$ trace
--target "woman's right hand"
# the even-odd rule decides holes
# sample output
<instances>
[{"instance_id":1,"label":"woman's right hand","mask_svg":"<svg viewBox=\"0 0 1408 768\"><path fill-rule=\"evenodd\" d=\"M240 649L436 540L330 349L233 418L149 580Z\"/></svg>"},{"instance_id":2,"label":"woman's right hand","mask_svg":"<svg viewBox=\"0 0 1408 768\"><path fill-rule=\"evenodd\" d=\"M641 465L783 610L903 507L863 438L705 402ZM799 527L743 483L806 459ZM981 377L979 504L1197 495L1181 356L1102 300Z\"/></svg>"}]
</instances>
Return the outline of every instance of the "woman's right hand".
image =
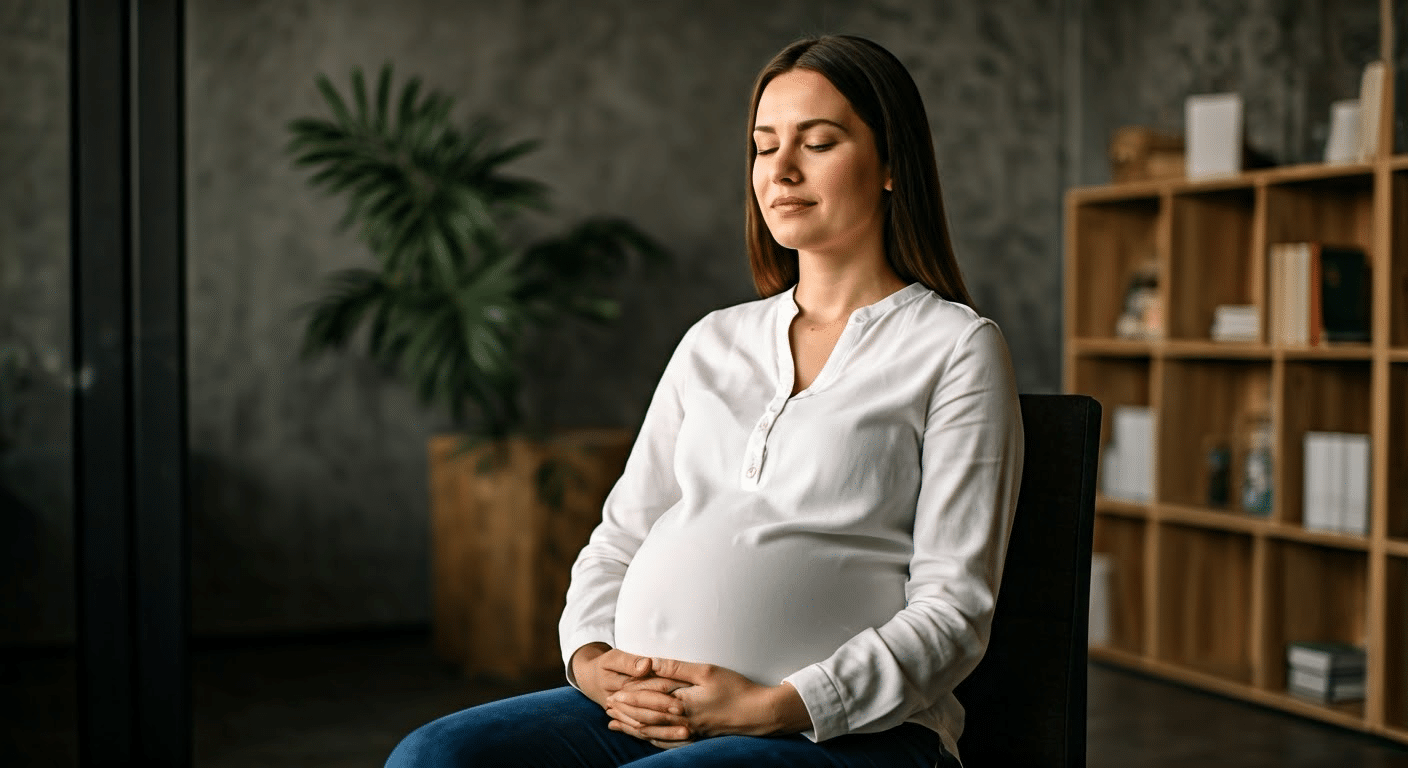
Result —
<instances>
[{"instance_id":1,"label":"woman's right hand","mask_svg":"<svg viewBox=\"0 0 1408 768\"><path fill-rule=\"evenodd\" d=\"M571 658L571 665L574 678L580 690L604 709L607 708L606 698L617 692L629 681L652 676L651 659L615 649L604 643L598 642L586 645L577 650Z\"/></svg>"}]
</instances>

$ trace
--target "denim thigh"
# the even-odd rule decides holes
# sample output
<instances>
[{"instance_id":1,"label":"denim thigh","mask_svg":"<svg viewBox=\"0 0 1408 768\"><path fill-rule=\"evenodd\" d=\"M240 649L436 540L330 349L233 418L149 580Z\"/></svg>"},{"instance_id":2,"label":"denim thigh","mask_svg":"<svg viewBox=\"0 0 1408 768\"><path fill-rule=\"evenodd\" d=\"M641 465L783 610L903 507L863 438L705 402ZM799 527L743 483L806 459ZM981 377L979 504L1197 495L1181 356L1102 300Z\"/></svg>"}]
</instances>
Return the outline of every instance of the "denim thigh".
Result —
<instances>
[{"instance_id":1,"label":"denim thigh","mask_svg":"<svg viewBox=\"0 0 1408 768\"><path fill-rule=\"evenodd\" d=\"M597 704L572 687L562 687L483 704L440 718L414 731L395 748L385 767L390 768L611 768L931 768L959 765L944 749L938 734L910 722L881 733L844 735L817 744L799 735L780 737L723 736L666 751L606 727L609 719Z\"/></svg>"}]
</instances>

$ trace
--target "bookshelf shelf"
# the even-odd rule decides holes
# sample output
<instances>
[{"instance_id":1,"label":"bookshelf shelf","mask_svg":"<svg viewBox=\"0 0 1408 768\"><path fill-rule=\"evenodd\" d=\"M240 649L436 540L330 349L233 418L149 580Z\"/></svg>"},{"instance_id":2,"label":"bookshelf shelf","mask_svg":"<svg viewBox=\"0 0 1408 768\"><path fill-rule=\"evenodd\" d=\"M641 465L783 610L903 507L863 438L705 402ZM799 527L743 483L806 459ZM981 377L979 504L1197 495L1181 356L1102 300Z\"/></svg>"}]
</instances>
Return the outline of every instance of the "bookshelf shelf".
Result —
<instances>
[{"instance_id":1,"label":"bookshelf shelf","mask_svg":"<svg viewBox=\"0 0 1408 768\"><path fill-rule=\"evenodd\" d=\"M1122 406L1147 407L1154 417L1150 443L1154 466L1152 498L1143 503L1098 496L1094 549L1110 557L1110 643L1091 650L1091 657L1315 719L1408 742L1408 153L1390 155L1383 131L1379 158L1368 164L1309 164L1260 170L1208 180L1171 179L1072 189L1066 194L1064 389L1094 396L1103 404L1102 451L1111 448L1113 413ZM1297 241L1362 248L1370 263L1369 341L1295 345L1277 342L1272 331L1286 321L1274 303L1272 246ZM1369 529L1363 535L1304 527L1328 508L1324 502L1305 504L1305 479L1323 480L1325 438L1313 437L1312 463L1306 457L1307 432L1369 436ZM1286 645L1296 641L1338 641L1362 645L1368 656L1365 700L1324 706L1286 692ZM1115 332L1134 271L1152 259L1158 276L1159 338L1130 341ZM1212 341L1214 314L1225 304L1257 307L1260 341Z\"/></svg>"},{"instance_id":2,"label":"bookshelf shelf","mask_svg":"<svg viewBox=\"0 0 1408 768\"><path fill-rule=\"evenodd\" d=\"M1178 340L1166 342L1160 350L1164 357L1186 359L1259 359L1270 360L1273 355L1272 348L1258 343L1212 341L1204 338L1199 340Z\"/></svg>"},{"instance_id":3,"label":"bookshelf shelf","mask_svg":"<svg viewBox=\"0 0 1408 768\"><path fill-rule=\"evenodd\" d=\"M1228 509L1212 509L1173 504L1159 504L1157 516L1161 522L1186 524L1216 530L1245 533L1265 533L1269 525L1265 519Z\"/></svg>"},{"instance_id":4,"label":"bookshelf shelf","mask_svg":"<svg viewBox=\"0 0 1408 768\"><path fill-rule=\"evenodd\" d=\"M1345 533L1309 530L1295 524L1283 524L1269 523L1264 530L1269 538L1292 542L1296 542L1365 553L1370 549L1371 543L1369 538Z\"/></svg>"},{"instance_id":5,"label":"bookshelf shelf","mask_svg":"<svg viewBox=\"0 0 1408 768\"><path fill-rule=\"evenodd\" d=\"M1098 494L1096 500L1096 509L1098 514L1137 519L1146 519L1150 516L1148 505L1142 502L1134 501Z\"/></svg>"}]
</instances>

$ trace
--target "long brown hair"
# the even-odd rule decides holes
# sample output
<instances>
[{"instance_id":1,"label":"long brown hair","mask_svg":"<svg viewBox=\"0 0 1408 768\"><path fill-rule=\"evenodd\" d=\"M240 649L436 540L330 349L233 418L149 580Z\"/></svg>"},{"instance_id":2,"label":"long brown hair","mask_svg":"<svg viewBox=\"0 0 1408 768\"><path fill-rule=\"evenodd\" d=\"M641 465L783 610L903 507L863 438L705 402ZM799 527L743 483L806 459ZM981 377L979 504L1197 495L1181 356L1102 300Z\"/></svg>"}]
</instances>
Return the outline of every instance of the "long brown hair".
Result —
<instances>
[{"instance_id":1,"label":"long brown hair","mask_svg":"<svg viewBox=\"0 0 1408 768\"><path fill-rule=\"evenodd\" d=\"M885 193L884 252L891 268L906 282L920 282L946 299L973 307L954 254L947 225L928 120L917 86L901 62L891 53L872 41L847 34L800 39L779 52L759 73L753 89L747 126L746 239L755 288L762 297L773 296L796 284L798 277L797 251L779 245L766 226L752 187L752 172L757 150L751 136L761 95L772 78L795 69L808 69L828 78L874 135L881 163L890 170L893 191Z\"/></svg>"}]
</instances>

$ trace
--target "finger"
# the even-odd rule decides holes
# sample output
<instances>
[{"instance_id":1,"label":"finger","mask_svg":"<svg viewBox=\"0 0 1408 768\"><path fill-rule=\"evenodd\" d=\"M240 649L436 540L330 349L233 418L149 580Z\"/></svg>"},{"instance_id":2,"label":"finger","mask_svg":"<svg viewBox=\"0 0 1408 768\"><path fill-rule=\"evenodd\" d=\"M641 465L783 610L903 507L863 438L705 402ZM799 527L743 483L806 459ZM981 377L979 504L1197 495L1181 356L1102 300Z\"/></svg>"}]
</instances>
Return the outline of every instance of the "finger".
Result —
<instances>
[{"instance_id":1,"label":"finger","mask_svg":"<svg viewBox=\"0 0 1408 768\"><path fill-rule=\"evenodd\" d=\"M617 691L649 691L664 694L671 694L683 688L689 687L691 685L683 681L653 676L642 679L632 679L621 682L622 684L608 692L613 693Z\"/></svg>"},{"instance_id":2,"label":"finger","mask_svg":"<svg viewBox=\"0 0 1408 768\"><path fill-rule=\"evenodd\" d=\"M617 705L625 705L677 715L683 715L685 711L685 706L683 701L671 695L652 690L640 690L634 689L615 692L608 697L608 702Z\"/></svg>"},{"instance_id":3,"label":"finger","mask_svg":"<svg viewBox=\"0 0 1408 768\"><path fill-rule=\"evenodd\" d=\"M638 738L642 738L649 741L672 742L685 742L691 739L692 735L688 728L683 726L655 726L647 725L634 729L641 734Z\"/></svg>"},{"instance_id":4,"label":"finger","mask_svg":"<svg viewBox=\"0 0 1408 768\"><path fill-rule=\"evenodd\" d=\"M634 721L633 725L680 725L688 722L676 713L674 714L649 708L640 707L616 701L611 703L611 709Z\"/></svg>"},{"instance_id":5,"label":"finger","mask_svg":"<svg viewBox=\"0 0 1408 768\"><path fill-rule=\"evenodd\" d=\"M704 682L711 667L709 665L662 658L651 658L650 666L656 676L663 678L668 678L695 684L700 684Z\"/></svg>"},{"instance_id":6,"label":"finger","mask_svg":"<svg viewBox=\"0 0 1408 768\"><path fill-rule=\"evenodd\" d=\"M688 745L694 743L693 740L673 741L647 740L654 746L661 749L672 749Z\"/></svg>"},{"instance_id":7,"label":"finger","mask_svg":"<svg viewBox=\"0 0 1408 768\"><path fill-rule=\"evenodd\" d=\"M606 714L614 720L620 723L637 729L642 727L642 723L632 717L628 714L622 712L619 708L611 707L606 710Z\"/></svg>"},{"instance_id":8,"label":"finger","mask_svg":"<svg viewBox=\"0 0 1408 768\"><path fill-rule=\"evenodd\" d=\"M650 674L652 664L650 658L639 656L614 649L601 657L601 668L608 670L630 677L637 677Z\"/></svg>"}]
</instances>

